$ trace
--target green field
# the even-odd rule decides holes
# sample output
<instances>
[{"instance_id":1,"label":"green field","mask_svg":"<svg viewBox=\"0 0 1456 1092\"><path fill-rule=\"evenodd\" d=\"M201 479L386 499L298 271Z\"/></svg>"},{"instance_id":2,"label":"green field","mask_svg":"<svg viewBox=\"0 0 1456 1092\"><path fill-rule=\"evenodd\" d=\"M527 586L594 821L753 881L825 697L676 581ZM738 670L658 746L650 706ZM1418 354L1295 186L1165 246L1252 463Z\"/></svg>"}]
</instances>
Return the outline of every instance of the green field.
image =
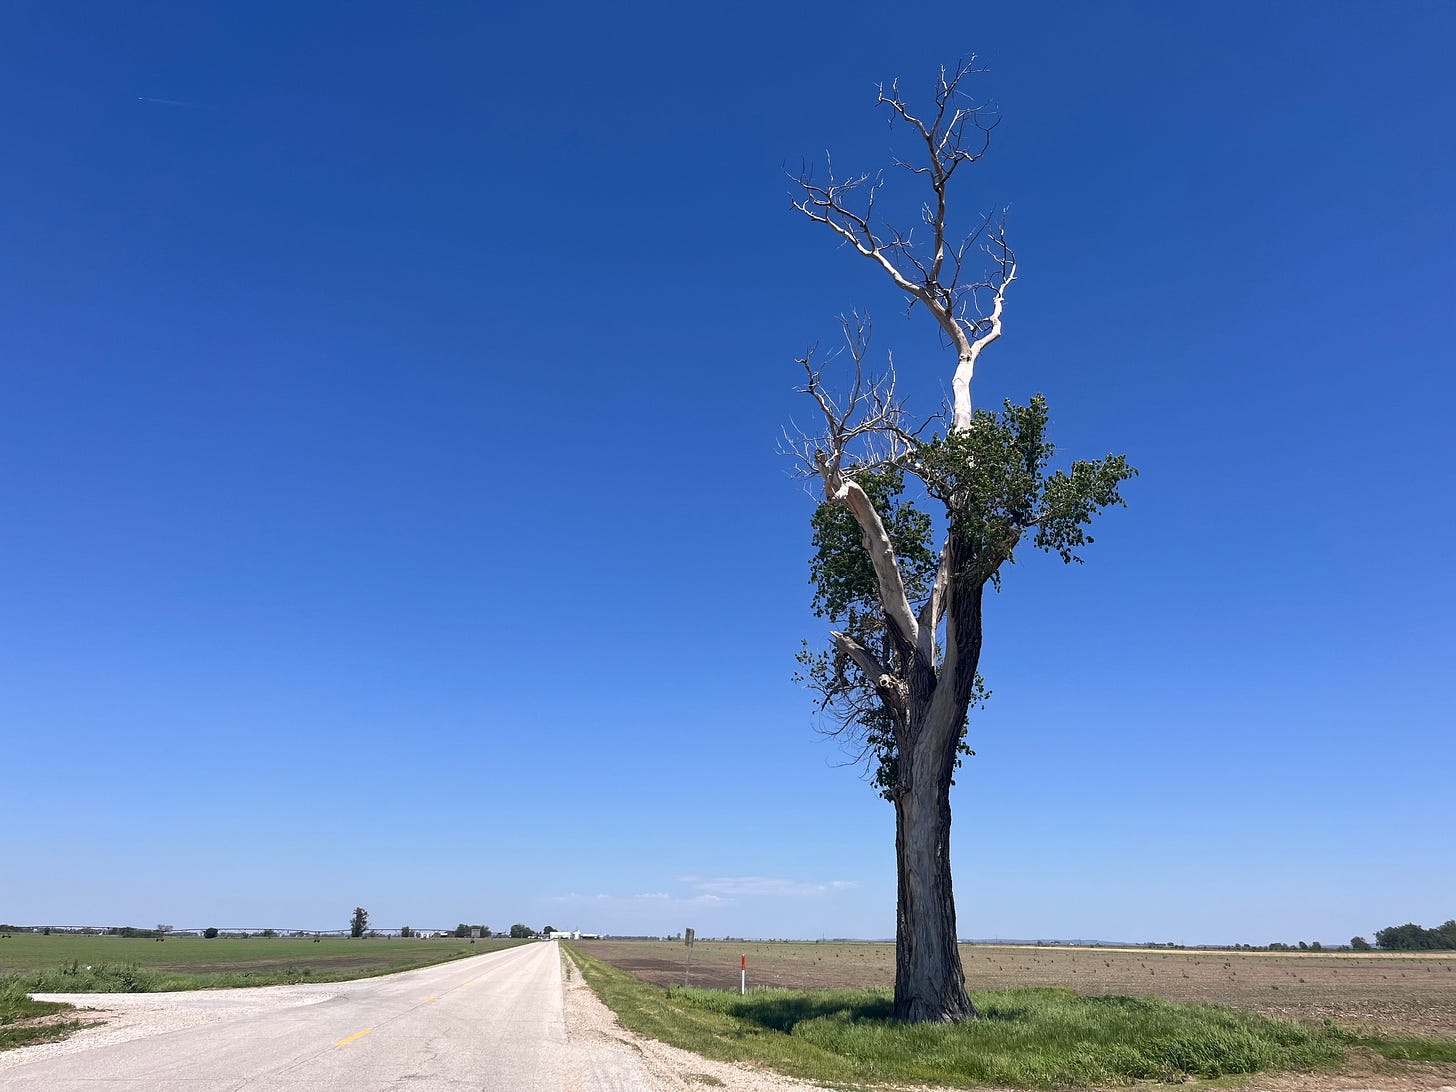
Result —
<instances>
[{"instance_id":1,"label":"green field","mask_svg":"<svg viewBox=\"0 0 1456 1092\"><path fill-rule=\"evenodd\" d=\"M290 983L342 981L407 970L527 943L512 939L403 938L230 938L170 937L161 943L151 939L71 934L16 933L0 939L0 992L145 992Z\"/></svg>"}]
</instances>

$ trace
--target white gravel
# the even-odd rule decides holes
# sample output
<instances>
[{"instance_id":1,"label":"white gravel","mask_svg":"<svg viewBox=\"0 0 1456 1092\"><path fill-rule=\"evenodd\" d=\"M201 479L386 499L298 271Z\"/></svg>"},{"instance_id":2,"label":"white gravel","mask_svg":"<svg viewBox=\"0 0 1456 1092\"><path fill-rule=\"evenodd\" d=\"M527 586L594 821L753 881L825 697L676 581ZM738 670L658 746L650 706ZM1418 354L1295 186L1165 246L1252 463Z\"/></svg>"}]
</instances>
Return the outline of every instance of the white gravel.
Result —
<instances>
[{"instance_id":1,"label":"white gravel","mask_svg":"<svg viewBox=\"0 0 1456 1092\"><path fill-rule=\"evenodd\" d=\"M65 1002L77 1006L77 1012L69 1015L95 1026L79 1030L65 1040L0 1052L0 1071L22 1064L257 1013L270 1010L315 1004L336 996L353 983L337 983L326 988L315 985L255 987L161 993L119 994L32 994L36 1000Z\"/></svg>"}]
</instances>

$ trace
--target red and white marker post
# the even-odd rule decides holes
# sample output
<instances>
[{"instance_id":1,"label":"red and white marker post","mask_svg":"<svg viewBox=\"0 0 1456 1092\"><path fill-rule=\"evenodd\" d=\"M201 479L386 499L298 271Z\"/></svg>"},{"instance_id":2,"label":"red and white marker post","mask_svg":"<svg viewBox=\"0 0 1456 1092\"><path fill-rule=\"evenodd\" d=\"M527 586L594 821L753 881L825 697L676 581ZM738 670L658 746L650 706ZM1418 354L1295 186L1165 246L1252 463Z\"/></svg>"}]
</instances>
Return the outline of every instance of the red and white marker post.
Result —
<instances>
[{"instance_id":1,"label":"red and white marker post","mask_svg":"<svg viewBox=\"0 0 1456 1092\"><path fill-rule=\"evenodd\" d=\"M740 992L741 996L746 995L746 953L741 955L741 975Z\"/></svg>"}]
</instances>

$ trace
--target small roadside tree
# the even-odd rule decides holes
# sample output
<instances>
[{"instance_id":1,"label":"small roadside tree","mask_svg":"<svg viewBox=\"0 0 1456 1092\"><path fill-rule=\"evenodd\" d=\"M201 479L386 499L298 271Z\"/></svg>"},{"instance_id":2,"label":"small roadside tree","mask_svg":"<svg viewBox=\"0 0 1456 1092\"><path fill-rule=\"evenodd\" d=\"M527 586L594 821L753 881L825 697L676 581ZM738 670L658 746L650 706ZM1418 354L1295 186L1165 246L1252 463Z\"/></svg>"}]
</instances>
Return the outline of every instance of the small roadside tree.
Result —
<instances>
[{"instance_id":1,"label":"small roadside tree","mask_svg":"<svg viewBox=\"0 0 1456 1092\"><path fill-rule=\"evenodd\" d=\"M1350 942L1351 948L1356 951L1370 951L1372 947L1367 939L1362 936L1353 936Z\"/></svg>"},{"instance_id":2,"label":"small roadside tree","mask_svg":"<svg viewBox=\"0 0 1456 1092\"><path fill-rule=\"evenodd\" d=\"M999 413L972 407L972 377L982 353L1002 336L1004 303L1019 268L1001 216L983 216L962 234L948 215L952 179L984 155L998 119L964 92L975 70L971 58L941 73L927 112L912 110L896 83L880 88L878 103L917 149L913 162L894 161L927 187L921 235L884 225L875 206L884 174L817 180L807 168L797 179L796 209L868 261L914 309L928 316L953 358L950 405L939 416L917 425L896 392L893 367L876 376L866 366L871 324L862 314L843 319L848 375L841 394L833 393L813 349L799 360L822 430L790 437L789 445L823 498L812 517L815 550L811 563L814 612L835 624L827 649L801 652L801 678L817 691L831 727L866 759L875 789L895 807L897 875L896 964L893 1017L903 1021L954 1021L974 1016L959 955L950 866L950 787L967 747L967 713L988 696L980 672L983 593L1025 541L1072 563L1092 540L1085 530L1097 511L1122 502L1118 487L1136 472L1121 454L1073 463L1069 470L1048 470L1055 449L1047 437L1048 408L1040 394L1024 406L1006 402Z\"/></svg>"},{"instance_id":3,"label":"small roadside tree","mask_svg":"<svg viewBox=\"0 0 1456 1092\"><path fill-rule=\"evenodd\" d=\"M362 907L355 907L350 922L350 937L355 938L361 938L365 936L368 929L368 912Z\"/></svg>"}]
</instances>

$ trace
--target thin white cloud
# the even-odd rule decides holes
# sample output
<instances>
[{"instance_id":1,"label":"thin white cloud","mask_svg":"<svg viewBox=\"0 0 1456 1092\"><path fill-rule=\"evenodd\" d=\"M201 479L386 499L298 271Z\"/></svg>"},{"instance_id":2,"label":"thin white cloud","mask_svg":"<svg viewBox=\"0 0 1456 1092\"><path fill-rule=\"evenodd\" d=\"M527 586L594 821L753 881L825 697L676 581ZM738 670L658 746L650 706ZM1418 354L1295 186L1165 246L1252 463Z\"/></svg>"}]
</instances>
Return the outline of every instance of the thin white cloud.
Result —
<instances>
[{"instance_id":1,"label":"thin white cloud","mask_svg":"<svg viewBox=\"0 0 1456 1092\"><path fill-rule=\"evenodd\" d=\"M823 897L854 888L858 884L842 880L810 881L758 876L712 877L686 876L678 880L688 890L677 894L660 891L649 891L632 894L570 892L550 897L549 901L556 904L605 907L666 909L694 907L706 908L735 905L741 899Z\"/></svg>"},{"instance_id":2,"label":"thin white cloud","mask_svg":"<svg viewBox=\"0 0 1456 1092\"><path fill-rule=\"evenodd\" d=\"M701 892L728 897L798 897L827 895L856 887L856 883L841 880L823 881L810 881L758 876L710 877L687 876L680 879L683 883Z\"/></svg>"},{"instance_id":3,"label":"thin white cloud","mask_svg":"<svg viewBox=\"0 0 1456 1092\"><path fill-rule=\"evenodd\" d=\"M647 892L630 895L602 893L587 894L573 892L549 897L548 901L557 904L584 904L629 906L648 903L651 907L728 904L731 900L713 893L705 892L694 895L675 896L664 892Z\"/></svg>"}]
</instances>

